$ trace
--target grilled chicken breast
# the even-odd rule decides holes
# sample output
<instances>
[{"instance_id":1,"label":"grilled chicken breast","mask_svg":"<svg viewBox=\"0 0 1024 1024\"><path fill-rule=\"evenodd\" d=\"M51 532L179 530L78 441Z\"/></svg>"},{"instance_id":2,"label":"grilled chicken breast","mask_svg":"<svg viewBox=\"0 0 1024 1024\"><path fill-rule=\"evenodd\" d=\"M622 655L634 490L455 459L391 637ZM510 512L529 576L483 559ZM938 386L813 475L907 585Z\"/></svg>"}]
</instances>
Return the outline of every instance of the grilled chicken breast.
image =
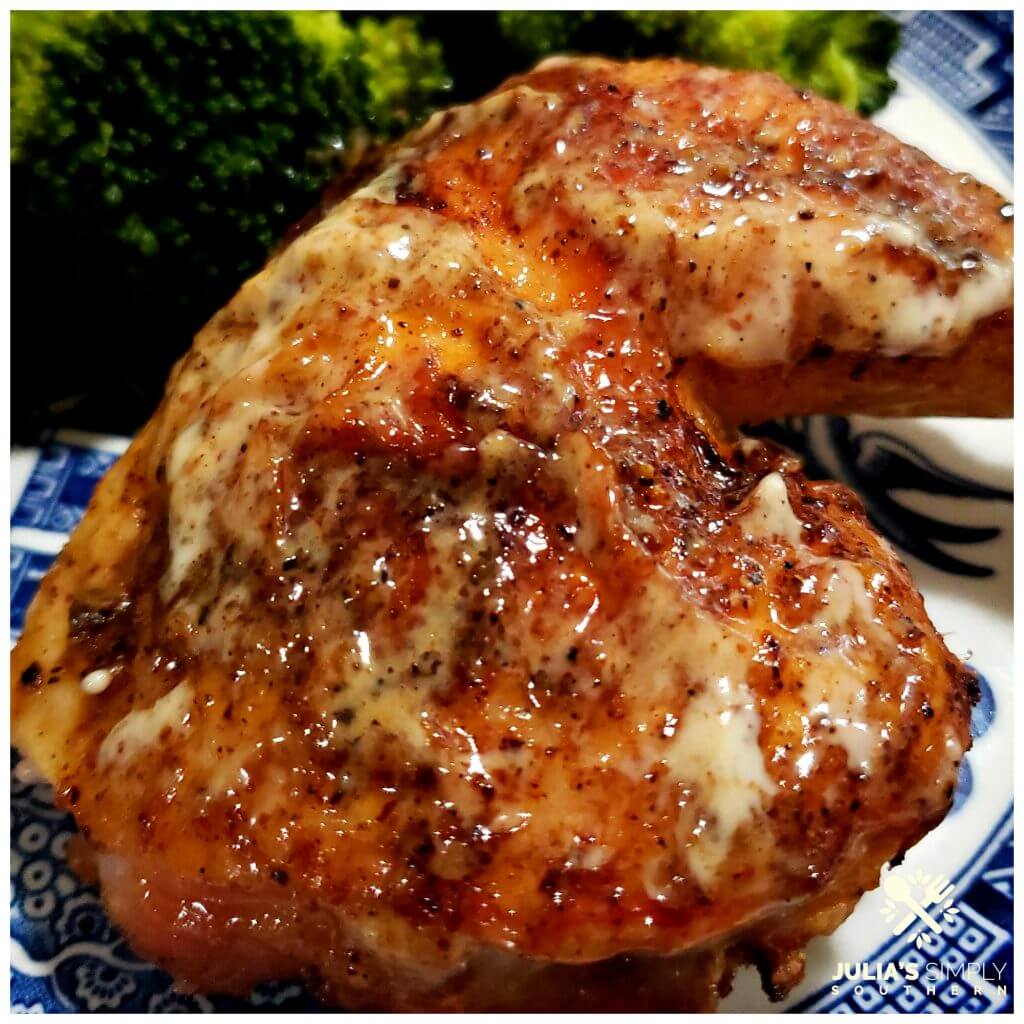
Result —
<instances>
[{"instance_id":1,"label":"grilled chicken breast","mask_svg":"<svg viewBox=\"0 0 1024 1024\"><path fill-rule=\"evenodd\" d=\"M841 923L882 868L943 819L968 740L973 680L936 633L906 571L843 486L807 481L791 456L735 435L736 422L800 410L1006 413L1010 404L1011 232L1001 199L831 104L794 92L774 78L664 62L551 61L478 103L442 114L385 156L355 191L333 199L205 328L172 374L161 408L99 487L84 520L43 582L13 657L13 738L77 817L113 917L138 950L196 987L242 993L261 979L301 975L328 1003L382 1008L713 1008L739 963L755 962L773 996L800 979L804 944Z\"/></svg>"}]
</instances>

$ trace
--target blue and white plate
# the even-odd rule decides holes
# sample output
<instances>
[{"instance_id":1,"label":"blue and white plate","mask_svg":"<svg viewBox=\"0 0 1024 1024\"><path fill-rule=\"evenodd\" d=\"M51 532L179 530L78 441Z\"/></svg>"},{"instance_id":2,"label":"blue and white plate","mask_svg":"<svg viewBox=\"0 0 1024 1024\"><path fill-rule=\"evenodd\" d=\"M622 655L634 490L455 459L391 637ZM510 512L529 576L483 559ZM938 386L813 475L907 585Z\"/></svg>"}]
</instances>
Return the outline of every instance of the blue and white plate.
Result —
<instances>
[{"instance_id":1,"label":"blue and white plate","mask_svg":"<svg viewBox=\"0 0 1024 1024\"><path fill-rule=\"evenodd\" d=\"M781 1008L801 1012L994 1012L1013 1008L1012 925L1013 876L1012 793L1012 432L1010 422L967 420L875 421L857 416L848 420L819 418L773 425L768 431L803 453L811 473L844 480L858 491L876 523L898 547L925 596L929 612L952 649L980 672L983 697L973 716L974 747L965 761L953 811L892 873L905 888L883 887L865 897L849 920L832 936L810 944L806 979ZM265 986L246 1001L177 993L167 975L137 959L106 918L96 890L75 878L64 858L73 823L53 808L48 787L20 781L11 752L11 998L14 1011L145 1011L308 1008L312 1003L297 985ZM1010 194L1012 151L1012 13L964 14L920 12L904 15L904 43L895 63L900 89L877 121L951 167L964 170ZM66 434L39 449L14 452L12 473L11 630L13 640L38 581L84 510L91 490L125 445L121 440ZM770 1008L752 972L742 971L722 1009L759 1012ZM939 930L921 922L897 897L909 890Z\"/></svg>"}]
</instances>

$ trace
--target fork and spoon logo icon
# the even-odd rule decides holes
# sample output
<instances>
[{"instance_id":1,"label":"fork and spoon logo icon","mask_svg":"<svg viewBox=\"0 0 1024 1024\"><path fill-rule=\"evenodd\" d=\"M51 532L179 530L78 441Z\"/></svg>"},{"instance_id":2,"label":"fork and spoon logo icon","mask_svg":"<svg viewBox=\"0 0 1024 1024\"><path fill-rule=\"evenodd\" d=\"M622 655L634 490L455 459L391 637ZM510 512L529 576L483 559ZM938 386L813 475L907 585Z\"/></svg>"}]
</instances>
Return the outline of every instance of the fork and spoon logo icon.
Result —
<instances>
[{"instance_id":1,"label":"fork and spoon logo icon","mask_svg":"<svg viewBox=\"0 0 1024 1024\"><path fill-rule=\"evenodd\" d=\"M883 881L883 889L887 898L881 914L892 924L893 935L900 936L914 925L918 926L912 937L917 948L923 948L927 942L928 932L939 936L947 925L954 924L960 912L953 899L954 887L943 874L930 875L918 870L909 878L890 872Z\"/></svg>"}]
</instances>

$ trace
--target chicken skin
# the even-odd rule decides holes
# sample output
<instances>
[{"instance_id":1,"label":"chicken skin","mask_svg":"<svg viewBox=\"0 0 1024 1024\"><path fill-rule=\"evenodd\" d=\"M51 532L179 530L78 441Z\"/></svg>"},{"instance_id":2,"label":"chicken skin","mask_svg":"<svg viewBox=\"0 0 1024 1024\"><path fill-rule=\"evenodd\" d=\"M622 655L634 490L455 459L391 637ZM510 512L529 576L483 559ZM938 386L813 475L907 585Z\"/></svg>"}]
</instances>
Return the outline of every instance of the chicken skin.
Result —
<instances>
[{"instance_id":1,"label":"chicken skin","mask_svg":"<svg viewBox=\"0 0 1024 1024\"><path fill-rule=\"evenodd\" d=\"M833 105L795 92L775 78L665 62L550 61L476 104L443 113L378 160L355 189L335 196L205 328L172 374L161 407L97 490L86 516L42 584L13 657L13 738L76 816L111 914L137 950L199 989L242 993L265 978L301 977L328 1004L399 1009L712 1009L740 963L755 963L773 997L799 981L805 943L839 925L882 869L944 818L968 740L974 680L937 635L906 570L843 486L806 480L792 456L735 434L740 422L809 410L1007 413L1012 312L1011 227L1003 199Z\"/></svg>"}]
</instances>

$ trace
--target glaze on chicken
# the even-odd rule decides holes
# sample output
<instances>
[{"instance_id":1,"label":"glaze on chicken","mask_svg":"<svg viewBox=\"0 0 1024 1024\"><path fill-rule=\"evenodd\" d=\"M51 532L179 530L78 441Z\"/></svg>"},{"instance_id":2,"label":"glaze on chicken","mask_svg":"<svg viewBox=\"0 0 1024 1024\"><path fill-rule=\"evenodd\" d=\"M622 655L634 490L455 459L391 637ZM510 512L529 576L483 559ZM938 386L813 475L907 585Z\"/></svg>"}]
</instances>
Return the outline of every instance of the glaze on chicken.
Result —
<instances>
[{"instance_id":1,"label":"glaze on chicken","mask_svg":"<svg viewBox=\"0 0 1024 1024\"><path fill-rule=\"evenodd\" d=\"M735 435L735 423L807 410L1008 413L1012 306L1011 228L1003 200L835 106L794 92L775 78L664 62L552 61L476 104L444 113L382 158L352 193L335 197L203 330L171 376L162 406L99 488L84 520L42 584L13 659L14 739L76 816L111 914L137 950L198 989L244 993L261 979L301 977L329 1004L384 1008L711 1009L741 963L755 963L773 997L799 981L805 943L839 925L882 869L943 819L968 741L973 679L938 637L905 570L845 487L808 481L789 455Z\"/></svg>"}]
</instances>

